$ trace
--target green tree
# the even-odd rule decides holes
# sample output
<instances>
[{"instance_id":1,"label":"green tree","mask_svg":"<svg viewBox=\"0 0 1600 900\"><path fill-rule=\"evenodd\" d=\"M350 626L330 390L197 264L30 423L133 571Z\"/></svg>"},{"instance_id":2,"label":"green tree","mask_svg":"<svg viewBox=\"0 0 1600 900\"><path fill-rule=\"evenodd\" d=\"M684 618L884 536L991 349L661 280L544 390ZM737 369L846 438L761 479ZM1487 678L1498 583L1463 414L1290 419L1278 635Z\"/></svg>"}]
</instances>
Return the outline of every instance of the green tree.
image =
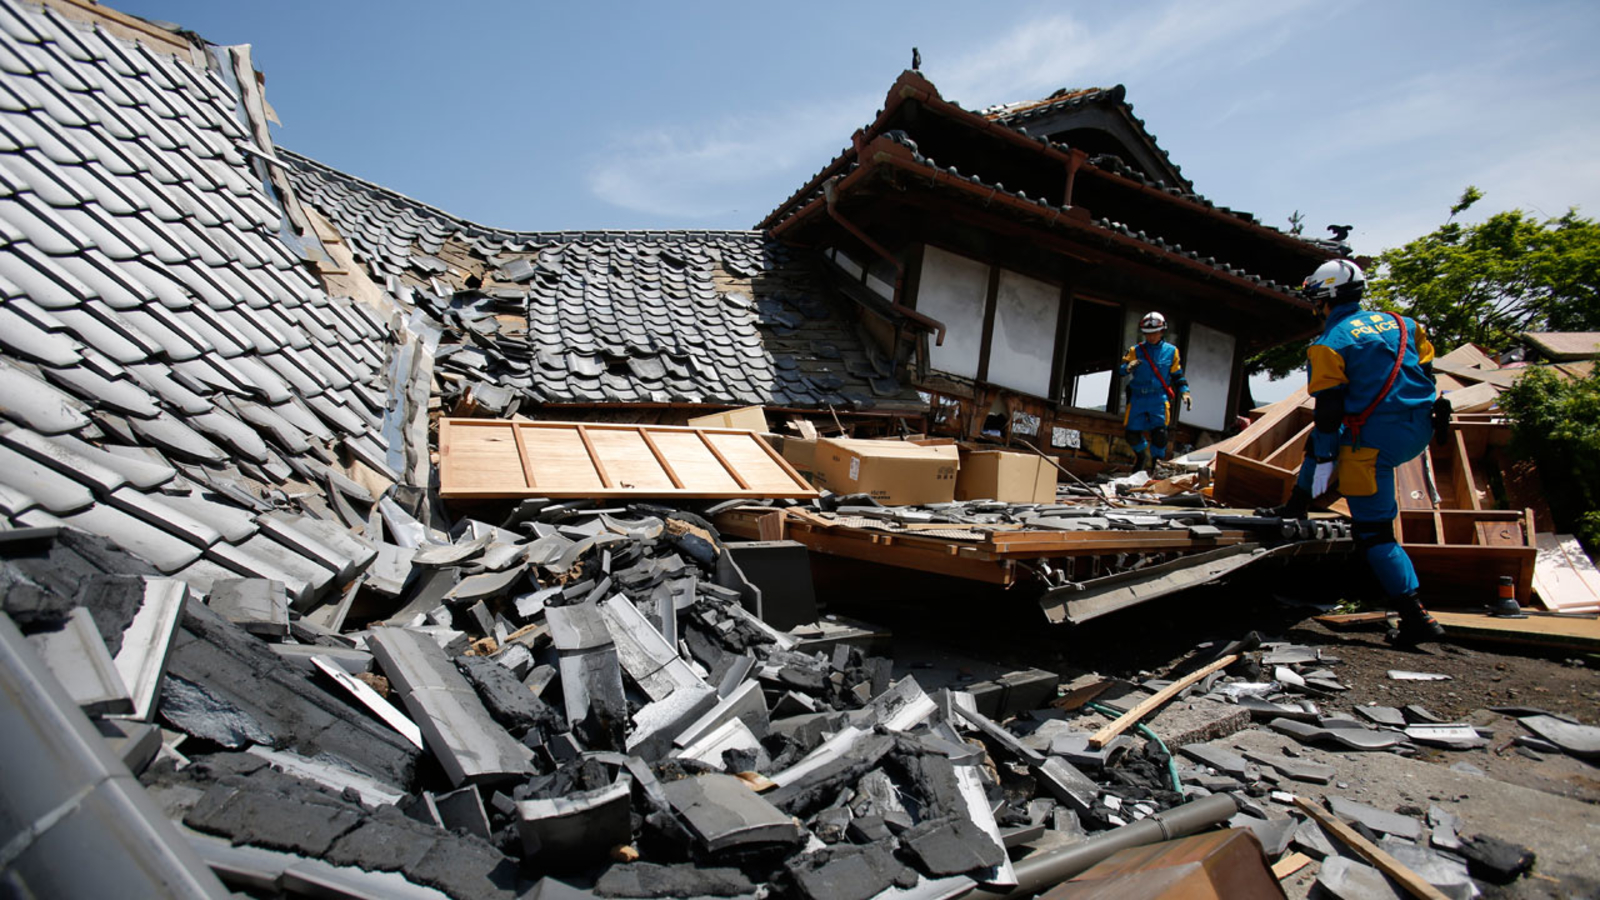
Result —
<instances>
[{"instance_id":1,"label":"green tree","mask_svg":"<svg viewBox=\"0 0 1600 900\"><path fill-rule=\"evenodd\" d=\"M1499 396L1499 404L1513 421L1512 450L1521 457L1533 459L1545 480L1545 492L1558 528L1574 532L1592 553L1600 550L1600 368L1581 379L1563 379L1548 368L1533 368Z\"/></svg>"},{"instance_id":2,"label":"green tree","mask_svg":"<svg viewBox=\"0 0 1600 900\"><path fill-rule=\"evenodd\" d=\"M1468 187L1444 224L1431 233L1379 255L1368 293L1376 307L1400 310L1422 321L1440 354L1470 341L1496 352L1512 346L1519 332L1533 330L1573 331L1600 330L1600 223L1569 210L1564 216L1541 221L1520 209L1497 213L1478 224L1461 224L1455 219L1484 196L1477 188Z\"/></svg>"}]
</instances>

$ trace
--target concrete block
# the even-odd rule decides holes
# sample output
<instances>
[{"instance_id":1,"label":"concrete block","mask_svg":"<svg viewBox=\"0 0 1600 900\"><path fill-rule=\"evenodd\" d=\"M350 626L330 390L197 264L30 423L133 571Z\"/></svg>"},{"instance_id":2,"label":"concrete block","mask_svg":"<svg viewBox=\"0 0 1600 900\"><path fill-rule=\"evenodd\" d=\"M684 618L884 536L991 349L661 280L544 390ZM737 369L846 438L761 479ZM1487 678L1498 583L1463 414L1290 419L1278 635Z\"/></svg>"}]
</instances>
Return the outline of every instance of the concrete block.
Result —
<instances>
[{"instance_id":1,"label":"concrete block","mask_svg":"<svg viewBox=\"0 0 1600 900\"><path fill-rule=\"evenodd\" d=\"M433 796L433 804L444 827L450 830L462 830L487 840L491 838L490 825L480 792L476 785L469 785L455 791Z\"/></svg>"},{"instance_id":2,"label":"concrete block","mask_svg":"<svg viewBox=\"0 0 1600 900\"><path fill-rule=\"evenodd\" d=\"M722 774L705 774L662 784L662 788L673 809L686 823L707 851L714 852L750 844L777 843L798 844L804 840L805 833L798 823L758 795L742 779Z\"/></svg>"},{"instance_id":3,"label":"concrete block","mask_svg":"<svg viewBox=\"0 0 1600 900\"><path fill-rule=\"evenodd\" d=\"M548 866L567 869L582 868L585 864L604 858L612 847L629 842L632 838L629 799L633 779L624 772L609 786L593 790L573 792L561 797L517 802L518 828L525 856Z\"/></svg>"},{"instance_id":4,"label":"concrete block","mask_svg":"<svg viewBox=\"0 0 1600 900\"><path fill-rule=\"evenodd\" d=\"M207 597L207 605L250 633L269 638L280 639L289 635L288 597L284 582L261 578L240 578L236 579L219 579L213 583Z\"/></svg>"},{"instance_id":5,"label":"concrete block","mask_svg":"<svg viewBox=\"0 0 1600 900\"><path fill-rule=\"evenodd\" d=\"M489 716L473 689L436 644L411 630L382 627L373 629L368 641L385 674L389 677L424 736L425 744L440 762L455 786L533 774L525 749Z\"/></svg>"}]
</instances>

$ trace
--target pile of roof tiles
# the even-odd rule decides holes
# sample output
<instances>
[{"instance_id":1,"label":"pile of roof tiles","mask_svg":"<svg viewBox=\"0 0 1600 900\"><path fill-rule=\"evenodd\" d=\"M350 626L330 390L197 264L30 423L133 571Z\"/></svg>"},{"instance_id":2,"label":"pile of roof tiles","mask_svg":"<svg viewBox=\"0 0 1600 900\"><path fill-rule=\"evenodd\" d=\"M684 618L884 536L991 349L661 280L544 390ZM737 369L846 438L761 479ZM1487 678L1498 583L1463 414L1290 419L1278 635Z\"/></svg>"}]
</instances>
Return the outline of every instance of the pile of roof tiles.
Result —
<instances>
[{"instance_id":1,"label":"pile of roof tiles","mask_svg":"<svg viewBox=\"0 0 1600 900\"><path fill-rule=\"evenodd\" d=\"M347 478L343 459L355 459L385 478L395 478L382 428L391 393L385 368L392 336L383 312L323 292L279 234L286 219L278 198L250 164L248 127L228 68L200 68L44 12L0 6L0 219L7 245L0 258L0 513L14 526L72 526L100 535L202 590L218 577L261 576L285 582L296 599L320 597L371 555L345 538L336 509L374 501L368 489Z\"/></svg>"},{"instance_id":2,"label":"pile of roof tiles","mask_svg":"<svg viewBox=\"0 0 1600 900\"><path fill-rule=\"evenodd\" d=\"M331 220L373 277L454 328L439 352L441 370L523 393L532 402L593 403L700 403L869 409L886 398L916 402L895 378L891 362L879 358L825 299L817 273L792 250L758 232L505 232L483 228L287 152L297 193Z\"/></svg>"},{"instance_id":3,"label":"pile of roof tiles","mask_svg":"<svg viewBox=\"0 0 1600 900\"><path fill-rule=\"evenodd\" d=\"M752 895L763 885L793 897L869 897L889 889L938 882L943 890L1012 880L1007 850L1055 829L1077 839L1177 804L1160 751L1078 752L1077 762L1106 782L1103 786L1053 749L1063 729L1026 733L1065 714L1040 710L1018 737L977 712L972 696L947 690L930 697L911 676L892 681L889 663L844 645L812 650L747 613L741 601L749 589L712 527L694 514L658 507L596 509L591 502L527 501L498 526L464 519L451 537L419 525L413 582L392 614L341 635L292 614L283 584L264 579L219 580L204 604L119 552L71 530L16 532L0 544L0 601L85 712L95 716L201 857L229 881L291 889L285 872L319 871L382 894L388 872L456 897L514 896L540 875L587 882L602 896ZM129 657L163 656L164 673L125 686L109 673L153 669Z\"/></svg>"}]
</instances>

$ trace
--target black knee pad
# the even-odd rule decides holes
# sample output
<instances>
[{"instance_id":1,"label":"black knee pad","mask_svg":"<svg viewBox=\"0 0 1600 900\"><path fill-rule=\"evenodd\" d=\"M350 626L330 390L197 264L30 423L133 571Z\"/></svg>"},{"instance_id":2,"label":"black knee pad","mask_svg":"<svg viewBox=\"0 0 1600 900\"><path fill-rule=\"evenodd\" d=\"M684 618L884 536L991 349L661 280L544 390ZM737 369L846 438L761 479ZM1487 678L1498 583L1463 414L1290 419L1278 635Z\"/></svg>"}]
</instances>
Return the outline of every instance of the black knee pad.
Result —
<instances>
[{"instance_id":1,"label":"black knee pad","mask_svg":"<svg viewBox=\"0 0 1600 900\"><path fill-rule=\"evenodd\" d=\"M1382 520L1378 521L1352 521L1352 531L1358 545L1364 549L1396 542L1393 520Z\"/></svg>"},{"instance_id":2,"label":"black knee pad","mask_svg":"<svg viewBox=\"0 0 1600 900\"><path fill-rule=\"evenodd\" d=\"M1168 429L1165 427L1160 427L1150 430L1150 440L1153 446L1163 448L1167 445L1168 439Z\"/></svg>"},{"instance_id":3,"label":"black knee pad","mask_svg":"<svg viewBox=\"0 0 1600 900\"><path fill-rule=\"evenodd\" d=\"M1131 446L1136 446L1143 440L1141 432L1128 428L1125 432L1125 438Z\"/></svg>"}]
</instances>

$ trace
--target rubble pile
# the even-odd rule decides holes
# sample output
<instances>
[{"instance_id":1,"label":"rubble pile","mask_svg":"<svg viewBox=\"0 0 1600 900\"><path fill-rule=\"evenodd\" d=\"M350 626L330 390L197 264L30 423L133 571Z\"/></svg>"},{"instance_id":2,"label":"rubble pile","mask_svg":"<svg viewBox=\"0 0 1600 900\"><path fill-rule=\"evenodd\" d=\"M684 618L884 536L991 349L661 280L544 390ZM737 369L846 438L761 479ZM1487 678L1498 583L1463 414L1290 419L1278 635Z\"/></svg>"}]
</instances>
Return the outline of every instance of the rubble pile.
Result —
<instances>
[{"instance_id":1,"label":"rubble pile","mask_svg":"<svg viewBox=\"0 0 1600 900\"><path fill-rule=\"evenodd\" d=\"M205 856L219 847L201 834L277 854L279 872L309 860L403 876L456 897L501 896L542 875L598 880L594 890L609 896L743 894L765 883L796 897L866 896L936 878L1010 884L1008 849L1052 831L1073 841L1180 804L1164 750L1122 742L1092 753L1062 730L1014 732L980 714L969 693L923 691L912 676L893 680L890 663L843 644L816 649L763 623L740 604L750 590L714 529L696 514L645 504L601 510L591 502L528 501L497 526L465 519L449 537L415 523L423 537L395 614L341 634L290 611L282 584L258 578L218 581L204 604L194 595L175 612L152 721L99 718L138 733L134 768ZM119 658L161 578L90 535L46 531L7 540L4 605L54 671L68 670L57 635L85 624L104 653ZM1046 709L1027 721L1065 725L1066 712ZM79 703L87 714L130 709ZM87 558L101 566L74 583Z\"/></svg>"}]
</instances>

